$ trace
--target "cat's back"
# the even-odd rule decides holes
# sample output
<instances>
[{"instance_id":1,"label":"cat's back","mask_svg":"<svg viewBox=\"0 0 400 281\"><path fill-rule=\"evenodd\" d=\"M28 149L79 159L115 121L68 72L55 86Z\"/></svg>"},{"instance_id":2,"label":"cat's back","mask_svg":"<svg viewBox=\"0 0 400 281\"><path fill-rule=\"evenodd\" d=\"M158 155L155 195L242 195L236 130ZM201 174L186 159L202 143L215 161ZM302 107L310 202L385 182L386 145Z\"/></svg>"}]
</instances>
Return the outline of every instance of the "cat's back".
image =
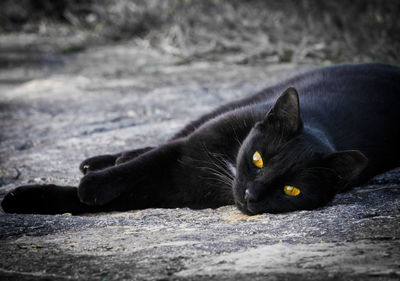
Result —
<instances>
[{"instance_id":1,"label":"cat's back","mask_svg":"<svg viewBox=\"0 0 400 281\"><path fill-rule=\"evenodd\" d=\"M373 105L386 104L390 103L389 107L394 108L400 105L400 68L395 66L379 63L369 63L365 64L340 65L325 67L319 67L312 70L308 70L294 76L272 86L268 87L253 95L228 104L218 109L215 113L219 114L242 107L254 106L257 107L261 104L266 104L267 109L274 104L278 97L289 87L295 87L299 94L300 101L302 108L312 108L321 110L344 109L348 107L357 107L357 105L363 105L365 110ZM344 114L346 111L341 110Z\"/></svg>"},{"instance_id":2,"label":"cat's back","mask_svg":"<svg viewBox=\"0 0 400 281\"><path fill-rule=\"evenodd\" d=\"M312 100L323 98L332 99L331 101L338 104L342 103L347 103L351 100L358 99L366 103L371 102L386 101L390 99L397 101L400 93L400 68L388 65L376 63L369 64L346 65L323 68L315 70L294 80L294 85L298 84L298 90L302 92L302 96L305 102Z\"/></svg>"},{"instance_id":3,"label":"cat's back","mask_svg":"<svg viewBox=\"0 0 400 281\"><path fill-rule=\"evenodd\" d=\"M304 105L308 105L314 103L317 105L323 101L328 100L333 103L339 105L346 103L353 99L362 99L367 102L370 98L372 102L380 99L384 100L392 99L397 101L400 94L400 68L395 66L379 63L369 63L367 64L341 65L326 67L320 67L295 76L271 87L265 89L253 97L255 100L260 101L273 103L280 94L287 88L291 86L295 87L299 93L300 101Z\"/></svg>"},{"instance_id":4,"label":"cat's back","mask_svg":"<svg viewBox=\"0 0 400 281\"><path fill-rule=\"evenodd\" d=\"M236 116L247 110L253 115L255 111L258 116L264 116L283 92L289 87L295 86L299 94L302 118L309 122L324 124L333 132L349 120L353 121L341 129L344 134L348 134L352 124L358 127L361 123L361 128L368 122L375 124L382 123L389 120L389 125L393 123L392 120L400 120L400 68L380 63L370 63L368 64L344 65L325 67L320 67L304 72L265 89L253 95L226 104L192 122L177 134L174 138L186 136L201 126L207 124L210 120L216 122L225 116ZM378 112L379 116L372 117Z\"/></svg>"},{"instance_id":5,"label":"cat's back","mask_svg":"<svg viewBox=\"0 0 400 281\"><path fill-rule=\"evenodd\" d=\"M355 149L360 150L365 154L378 170L383 170L400 164L400 148L398 144L400 140L400 68L388 65L376 63L372 64L347 65L324 68L315 70L307 74L301 75L289 82L293 84L299 92L302 117L305 125L317 127L328 135L335 146L337 150Z\"/></svg>"},{"instance_id":6,"label":"cat's back","mask_svg":"<svg viewBox=\"0 0 400 281\"><path fill-rule=\"evenodd\" d=\"M322 121L330 121L331 125L336 124L342 127L346 132L347 125L343 122L350 122L349 124L357 125L363 128L366 126L380 125L385 120L388 124L400 122L400 68L388 65L376 63L369 64L346 65L323 68L306 73L288 81L284 88L290 85L294 86L298 90L303 118L307 121L312 121L318 117Z\"/></svg>"}]
</instances>

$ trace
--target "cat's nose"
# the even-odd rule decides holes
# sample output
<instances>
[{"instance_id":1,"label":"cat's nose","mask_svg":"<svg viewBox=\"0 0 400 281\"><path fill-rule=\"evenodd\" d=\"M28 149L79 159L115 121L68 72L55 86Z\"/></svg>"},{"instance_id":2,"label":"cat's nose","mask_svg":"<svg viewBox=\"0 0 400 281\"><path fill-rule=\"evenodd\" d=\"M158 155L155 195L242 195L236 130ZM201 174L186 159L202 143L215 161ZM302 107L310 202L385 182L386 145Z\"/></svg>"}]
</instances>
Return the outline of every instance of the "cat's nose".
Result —
<instances>
[{"instance_id":1,"label":"cat's nose","mask_svg":"<svg viewBox=\"0 0 400 281\"><path fill-rule=\"evenodd\" d=\"M261 194L264 187L264 186L262 183L258 182L253 182L250 186L249 185L245 191L245 200L248 202L256 202L260 200Z\"/></svg>"},{"instance_id":2,"label":"cat's nose","mask_svg":"<svg viewBox=\"0 0 400 281\"><path fill-rule=\"evenodd\" d=\"M258 196L254 189L250 188L247 188L245 192L245 200L249 202L256 202L258 200Z\"/></svg>"}]
</instances>

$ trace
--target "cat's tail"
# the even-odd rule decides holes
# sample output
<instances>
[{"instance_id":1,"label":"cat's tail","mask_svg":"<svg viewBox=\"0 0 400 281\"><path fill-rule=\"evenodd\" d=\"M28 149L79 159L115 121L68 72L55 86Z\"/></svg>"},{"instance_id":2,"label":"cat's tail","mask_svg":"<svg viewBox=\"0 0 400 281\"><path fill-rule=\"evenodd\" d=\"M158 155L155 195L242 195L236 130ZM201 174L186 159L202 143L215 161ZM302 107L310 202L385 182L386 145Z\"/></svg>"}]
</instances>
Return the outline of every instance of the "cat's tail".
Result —
<instances>
[{"instance_id":1,"label":"cat's tail","mask_svg":"<svg viewBox=\"0 0 400 281\"><path fill-rule=\"evenodd\" d=\"M106 206L91 206L81 203L77 194L77 187L49 185L27 185L18 187L6 194L1 204L3 210L7 213L38 214L58 214L69 213L76 214L105 211L109 211L110 208Z\"/></svg>"}]
</instances>

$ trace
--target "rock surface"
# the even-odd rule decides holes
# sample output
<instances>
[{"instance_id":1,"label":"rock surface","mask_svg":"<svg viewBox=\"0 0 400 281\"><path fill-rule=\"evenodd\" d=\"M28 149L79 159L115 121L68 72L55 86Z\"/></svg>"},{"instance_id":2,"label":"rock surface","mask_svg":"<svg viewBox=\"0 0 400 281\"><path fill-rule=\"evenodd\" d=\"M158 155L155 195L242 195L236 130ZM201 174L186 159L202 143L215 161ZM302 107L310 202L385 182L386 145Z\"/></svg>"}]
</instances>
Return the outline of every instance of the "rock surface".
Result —
<instances>
[{"instance_id":1,"label":"rock surface","mask_svg":"<svg viewBox=\"0 0 400 281\"><path fill-rule=\"evenodd\" d=\"M56 216L0 214L0 280L400 280L400 191L398 185L400 173L398 169L374 179L370 184L339 195L329 206L313 211L304 211L274 215L243 216L234 206L226 206L215 210L165 209L154 209L73 216L66 214ZM309 67L296 67L290 64L246 66L196 62L184 65L176 58L125 44L90 49L84 52L50 58L38 56L32 71L35 79L25 82L19 69L0 73L3 81L8 77L14 77L12 83L2 83L0 98L0 193L0 197L16 186L28 183L78 184L80 175L78 169L80 161L94 155L115 152L163 142L187 122L225 102L250 94L270 84Z\"/></svg>"}]
</instances>

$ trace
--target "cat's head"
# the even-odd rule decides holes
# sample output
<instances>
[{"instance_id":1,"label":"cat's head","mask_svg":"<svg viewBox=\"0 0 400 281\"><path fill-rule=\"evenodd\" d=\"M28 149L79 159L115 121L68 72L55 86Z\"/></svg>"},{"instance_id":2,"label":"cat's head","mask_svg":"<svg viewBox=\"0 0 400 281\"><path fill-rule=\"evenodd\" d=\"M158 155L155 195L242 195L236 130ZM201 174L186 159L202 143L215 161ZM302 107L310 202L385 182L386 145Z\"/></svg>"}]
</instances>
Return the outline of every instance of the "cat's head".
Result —
<instances>
[{"instance_id":1,"label":"cat's head","mask_svg":"<svg viewBox=\"0 0 400 281\"><path fill-rule=\"evenodd\" d=\"M366 167L368 160L360 151L347 151L333 152L329 145L322 139L304 126L300 116L299 98L297 92L294 88L289 88L281 95L262 121L256 123L243 143L239 151L236 164L236 174L233 186L235 201L240 210L248 214L288 212L296 210L313 209L324 205L328 202Z\"/></svg>"}]
</instances>

